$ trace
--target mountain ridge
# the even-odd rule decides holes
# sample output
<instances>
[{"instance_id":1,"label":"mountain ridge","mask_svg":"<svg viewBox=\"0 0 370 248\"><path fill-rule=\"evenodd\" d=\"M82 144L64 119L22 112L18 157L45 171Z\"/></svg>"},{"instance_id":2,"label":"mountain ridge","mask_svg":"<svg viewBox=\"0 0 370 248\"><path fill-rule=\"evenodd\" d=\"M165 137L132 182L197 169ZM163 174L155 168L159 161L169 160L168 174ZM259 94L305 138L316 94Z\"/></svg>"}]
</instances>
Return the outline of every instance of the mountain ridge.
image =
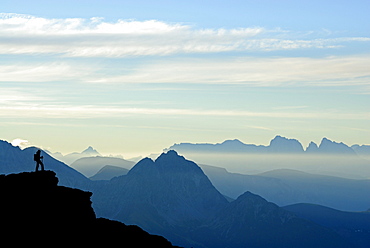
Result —
<instances>
[{"instance_id":1,"label":"mountain ridge","mask_svg":"<svg viewBox=\"0 0 370 248\"><path fill-rule=\"evenodd\" d=\"M230 203L217 191L199 166L179 155L173 150L162 154L155 160L148 158L143 159L132 168L127 175L114 178L108 182L102 192L110 192L96 195L103 202L109 202L113 205L103 209L98 206L98 213L105 217L112 218L129 223L136 224L152 233L162 235L178 245L197 247L234 247L264 247L260 245L269 245L269 247L298 247L322 247L334 246L339 247L351 247L337 235L327 230L296 217L287 211L250 192L246 192ZM295 239L293 235L289 235L290 232L295 232L305 238L309 245L300 243L300 238ZM226 234L224 230L234 230L235 234ZM283 242L279 244L281 235L285 236ZM120 210L113 207L120 204ZM266 223L262 225L258 224L262 220Z\"/></svg>"},{"instance_id":2,"label":"mountain ridge","mask_svg":"<svg viewBox=\"0 0 370 248\"><path fill-rule=\"evenodd\" d=\"M304 149L302 144L296 139L287 138L279 135L276 135L267 146L263 145L249 144L244 143L238 139L230 140L226 140L220 143L211 144L211 143L177 143L163 150L165 151L174 150L181 152L187 152L191 151L196 152L234 152L257 153L305 153L309 152L320 153L329 153L327 154L337 153L356 154L352 147L358 148L360 145L354 145L350 147L342 142L333 141L325 137L322 139L319 147L315 142L311 141L308 146ZM362 146L363 151L369 147L367 146ZM198 151L194 150L198 149Z\"/></svg>"}]
</instances>

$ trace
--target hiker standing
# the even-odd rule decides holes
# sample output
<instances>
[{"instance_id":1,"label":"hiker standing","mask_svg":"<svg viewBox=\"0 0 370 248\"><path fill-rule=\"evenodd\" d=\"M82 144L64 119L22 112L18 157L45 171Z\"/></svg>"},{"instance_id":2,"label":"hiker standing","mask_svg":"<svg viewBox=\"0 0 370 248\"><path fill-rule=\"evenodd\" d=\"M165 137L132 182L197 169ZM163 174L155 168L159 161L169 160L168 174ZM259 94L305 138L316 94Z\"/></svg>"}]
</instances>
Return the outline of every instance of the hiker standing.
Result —
<instances>
[{"instance_id":1,"label":"hiker standing","mask_svg":"<svg viewBox=\"0 0 370 248\"><path fill-rule=\"evenodd\" d=\"M38 150L34 155L34 160L36 163L36 172L38 171L40 164L41 166L41 171L44 171L44 165L42 161L43 157L42 155L41 157L41 150Z\"/></svg>"}]
</instances>

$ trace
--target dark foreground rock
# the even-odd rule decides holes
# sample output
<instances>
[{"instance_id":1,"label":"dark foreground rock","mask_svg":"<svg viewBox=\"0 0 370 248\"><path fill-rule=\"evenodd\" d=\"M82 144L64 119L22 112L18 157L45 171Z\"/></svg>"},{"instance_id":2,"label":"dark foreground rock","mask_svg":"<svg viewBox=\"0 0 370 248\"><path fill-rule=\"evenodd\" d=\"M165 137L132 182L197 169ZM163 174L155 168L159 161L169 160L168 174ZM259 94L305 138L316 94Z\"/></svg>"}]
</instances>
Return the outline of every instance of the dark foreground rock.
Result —
<instances>
[{"instance_id":1,"label":"dark foreground rock","mask_svg":"<svg viewBox=\"0 0 370 248\"><path fill-rule=\"evenodd\" d=\"M74 246L81 245L87 246L91 245L98 246L135 247L173 247L170 242L161 236L151 235L140 228L136 226L129 226L119 222L101 218L96 218L90 198L93 193L61 186L58 186L58 179L53 171L45 171L43 172L26 172L18 174L0 175L0 215L1 239L3 243L12 244L12 246L27 245L47 246L64 245Z\"/></svg>"}]
</instances>

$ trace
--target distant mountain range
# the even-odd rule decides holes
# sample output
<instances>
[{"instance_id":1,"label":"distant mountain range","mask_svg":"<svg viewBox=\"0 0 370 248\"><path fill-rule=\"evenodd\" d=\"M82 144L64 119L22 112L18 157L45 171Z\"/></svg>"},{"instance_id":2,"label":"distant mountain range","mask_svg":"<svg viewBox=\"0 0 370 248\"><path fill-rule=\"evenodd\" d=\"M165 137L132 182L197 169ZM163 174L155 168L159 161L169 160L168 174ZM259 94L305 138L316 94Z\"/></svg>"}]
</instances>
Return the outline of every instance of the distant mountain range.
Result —
<instances>
[{"instance_id":1,"label":"distant mountain range","mask_svg":"<svg viewBox=\"0 0 370 248\"><path fill-rule=\"evenodd\" d=\"M82 158L89 157L101 156L101 154L92 147L90 145L88 148L81 152L75 152L65 155L63 155L59 152L57 152L53 153L49 151L45 151L55 158L67 164L68 165L70 165L77 160Z\"/></svg>"},{"instance_id":2,"label":"distant mountain range","mask_svg":"<svg viewBox=\"0 0 370 248\"><path fill-rule=\"evenodd\" d=\"M169 151L159 156L156 160L145 158L132 167L126 175L115 177L108 181L92 181L65 164L43 153L46 169L51 169L55 171L61 183L93 192L92 200L94 210L98 216L121 221L127 224L134 224L139 226L149 233L163 236L176 245L201 248L226 247L232 248L245 247L354 247L351 240L329 229L301 218L250 192L245 192L234 201L228 202L225 198L214 186L198 165L180 156L174 151ZM37 148L29 148L22 150L6 142L0 142L0 167L2 173L7 174L22 171L30 171L34 170L33 154ZM348 192L343 192L343 197L347 197ZM270 180L279 180L277 177Z\"/></svg>"},{"instance_id":3,"label":"distant mountain range","mask_svg":"<svg viewBox=\"0 0 370 248\"><path fill-rule=\"evenodd\" d=\"M370 146L363 146L355 145L351 147L341 142L339 143L330 140L324 137L319 145L313 142L310 143L308 147L304 149L301 143L295 139L289 139L278 135L273 139L270 142L269 146L250 144L246 144L237 139L231 140L227 140L221 143L214 144L204 143L185 143L175 144L167 149L165 150L175 150L181 153L189 153L187 152L196 153L243 153L306 153L337 154L356 154L356 152L363 154L370 154Z\"/></svg>"},{"instance_id":4,"label":"distant mountain range","mask_svg":"<svg viewBox=\"0 0 370 248\"><path fill-rule=\"evenodd\" d=\"M180 154L200 164L206 164L226 168L230 171L246 174L257 174L271 170L282 169L289 169L303 171L308 173L319 174L356 179L370 179L370 146L359 146L355 145L351 147L341 142L340 143L323 138L319 146L312 141L305 150L302 145L298 140L285 138L277 135L268 146L249 144L245 144L238 140L227 140L221 143L215 144L209 144L205 143L201 144L184 143L176 144L164 150L175 150ZM369 153L367 154L369 148Z\"/></svg>"}]
</instances>

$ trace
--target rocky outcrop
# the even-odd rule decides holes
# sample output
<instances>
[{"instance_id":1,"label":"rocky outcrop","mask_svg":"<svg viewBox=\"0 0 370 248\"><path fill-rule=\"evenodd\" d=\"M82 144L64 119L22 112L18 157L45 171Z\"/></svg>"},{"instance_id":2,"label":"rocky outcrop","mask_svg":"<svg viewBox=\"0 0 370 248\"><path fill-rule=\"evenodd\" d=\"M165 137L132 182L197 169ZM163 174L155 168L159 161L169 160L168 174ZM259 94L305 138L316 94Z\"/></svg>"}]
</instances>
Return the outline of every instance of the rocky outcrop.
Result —
<instances>
[{"instance_id":1,"label":"rocky outcrop","mask_svg":"<svg viewBox=\"0 0 370 248\"><path fill-rule=\"evenodd\" d=\"M1 220L0 224L2 232L2 241L14 246L25 245L50 246L65 245L74 246L81 245L88 246L92 245L97 246L101 245L108 246L112 245L126 247L173 247L170 242L162 237L149 234L136 226L128 226L122 223L96 217L92 207L90 198L93 193L61 186L58 186L58 179L53 171L43 171L41 172L26 172L18 174L0 175L0 216Z\"/></svg>"}]
</instances>

